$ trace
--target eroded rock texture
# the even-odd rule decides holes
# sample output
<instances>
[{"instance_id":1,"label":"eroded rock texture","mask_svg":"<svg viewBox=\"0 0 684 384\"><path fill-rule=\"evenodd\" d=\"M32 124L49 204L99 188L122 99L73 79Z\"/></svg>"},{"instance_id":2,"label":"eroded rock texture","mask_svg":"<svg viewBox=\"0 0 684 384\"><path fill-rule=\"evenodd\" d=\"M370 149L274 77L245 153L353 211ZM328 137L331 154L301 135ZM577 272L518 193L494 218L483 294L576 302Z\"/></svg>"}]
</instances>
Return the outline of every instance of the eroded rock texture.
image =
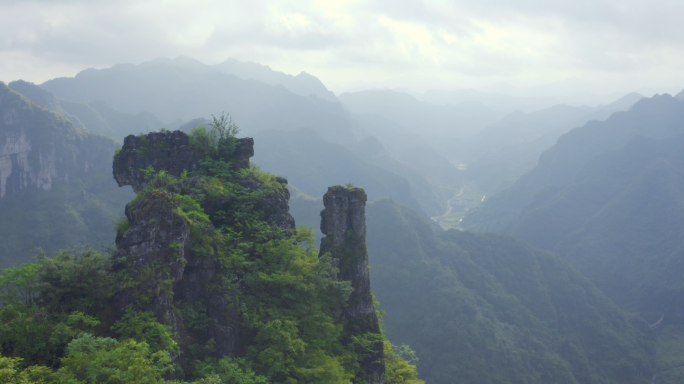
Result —
<instances>
[{"instance_id":1,"label":"eroded rock texture","mask_svg":"<svg viewBox=\"0 0 684 384\"><path fill-rule=\"evenodd\" d=\"M196 158L193 148L190 144L189 136L181 131L165 132L154 132L144 135L130 135L125 138L121 152L114 158L113 171L114 177L120 186L131 185L136 192L142 190L147 182L145 171L151 166L155 171L164 170L169 174L177 178L185 171L190 173L200 170L200 159ZM233 161L233 169L237 171L249 167L249 159L254 155L253 138L243 138L237 140L236 148L231 160Z\"/></svg>"},{"instance_id":2,"label":"eroded rock texture","mask_svg":"<svg viewBox=\"0 0 684 384\"><path fill-rule=\"evenodd\" d=\"M173 306L173 284L179 282L183 277L187 260L191 250L190 227L186 219L175 212L176 205L171 194L163 191L154 191L136 204L127 206L126 213L131 229L117 239L117 250L113 256L115 271L122 272L119 286L112 302L120 318L128 308L146 312L150 311L154 313L158 321L171 326L176 333L182 331L178 316Z\"/></svg>"},{"instance_id":3,"label":"eroded rock texture","mask_svg":"<svg viewBox=\"0 0 684 384\"><path fill-rule=\"evenodd\" d=\"M365 375L364 379L375 383L384 381L383 343L379 338L380 332L379 326L373 303L368 266L368 256L366 242L365 205L367 200L366 192L361 188L349 188L342 186L329 187L323 199L325 208L321 213L321 232L327 236L321 240L320 255L330 253L338 262L340 270L338 279L351 281L353 290L347 305L342 311L344 319L345 330L349 337L372 334L379 335L371 351L360 361Z\"/></svg>"},{"instance_id":4,"label":"eroded rock texture","mask_svg":"<svg viewBox=\"0 0 684 384\"><path fill-rule=\"evenodd\" d=\"M225 272L218 256L216 245L194 249L191 237L192 227L186 218L177 211L179 205L177 195L193 196L210 220L208 231L223 226L231 226L237 218L230 215L231 207L241 203L235 195L218 193L212 188L212 178L197 176L178 181L164 188L142 193L143 198L126 208L126 215L131 229L117 238L117 250L114 255L115 269L128 279L121 282L113 301L115 311L120 318L128 308L140 311L153 311L158 322L171 326L177 334L181 353L177 358L182 367L190 345L212 341L215 358L234 357L239 346L239 314L237 306L237 293L222 281ZM114 175L120 186L131 185L138 192L145 190L147 175L142 170L150 166L157 172L163 170L177 178L185 171L191 172L202 170L186 133L175 131L127 137L121 151L114 160ZM294 231L295 224L288 207L289 193L287 188L271 189L265 188L264 181L249 175L237 181L248 193L263 191L254 203L253 214L261 215L259 219L284 232ZM236 148L229 160L236 172L249 166L249 159L253 154L253 139L239 139ZM188 316L199 316L207 320L207 326L200 329L188 325L194 320ZM278 178L277 183L286 184L286 179Z\"/></svg>"}]
</instances>

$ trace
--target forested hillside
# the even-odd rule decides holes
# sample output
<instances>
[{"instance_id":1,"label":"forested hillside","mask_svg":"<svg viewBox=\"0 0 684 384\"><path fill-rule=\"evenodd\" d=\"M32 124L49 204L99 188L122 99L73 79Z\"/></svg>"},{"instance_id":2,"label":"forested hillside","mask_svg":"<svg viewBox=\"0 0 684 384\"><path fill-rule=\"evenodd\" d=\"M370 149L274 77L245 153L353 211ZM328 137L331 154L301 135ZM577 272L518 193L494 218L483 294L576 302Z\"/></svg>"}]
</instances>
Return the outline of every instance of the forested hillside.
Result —
<instances>
[{"instance_id":1,"label":"forested hillside","mask_svg":"<svg viewBox=\"0 0 684 384\"><path fill-rule=\"evenodd\" d=\"M680 316L680 298L684 291L679 278L682 272L681 255L684 191L684 135L658 140L641 137L634 138L622 149L599 156L587 163L565 187L530 204L511 232L531 244L557 251L618 303L633 311L665 313L667 318Z\"/></svg>"},{"instance_id":2,"label":"forested hillside","mask_svg":"<svg viewBox=\"0 0 684 384\"><path fill-rule=\"evenodd\" d=\"M451 231L434 234L429 224L408 209L386 199L373 203L369 208L369 251L372 256L374 290L386 315L387 335L394 340L411 345L420 357L419 369L427 381L435 383L616 383L644 383L653 371L653 350L652 336L646 322L621 310L587 280L556 255L534 249L508 236Z\"/></svg>"},{"instance_id":3,"label":"forested hillside","mask_svg":"<svg viewBox=\"0 0 684 384\"><path fill-rule=\"evenodd\" d=\"M587 280L556 255L533 248L509 236L452 231L436 232L432 223L410 208L386 198L370 203L367 213L369 259L373 291L380 302L388 337L411 346L417 352L420 377L431 383L632 383L643 383L655 372L654 337L645 320L621 310ZM292 200L292 213L299 224L312 225L322 204L320 200L295 193Z\"/></svg>"},{"instance_id":4,"label":"forested hillside","mask_svg":"<svg viewBox=\"0 0 684 384\"><path fill-rule=\"evenodd\" d=\"M575 267L616 303L626 310L638 313L658 331L657 353L659 382L681 381L683 369L679 368L684 359L684 352L670 341L681 336L681 296L684 292L680 277L684 268L681 262L682 229L684 192L684 107L681 101L668 95L647 99L643 99L627 112L616 114L606 121L590 123L565 135L539 159L539 165L510 188L495 196L465 218L463 224L468 228L492 229L510 233L532 245L554 251Z\"/></svg>"}]
</instances>

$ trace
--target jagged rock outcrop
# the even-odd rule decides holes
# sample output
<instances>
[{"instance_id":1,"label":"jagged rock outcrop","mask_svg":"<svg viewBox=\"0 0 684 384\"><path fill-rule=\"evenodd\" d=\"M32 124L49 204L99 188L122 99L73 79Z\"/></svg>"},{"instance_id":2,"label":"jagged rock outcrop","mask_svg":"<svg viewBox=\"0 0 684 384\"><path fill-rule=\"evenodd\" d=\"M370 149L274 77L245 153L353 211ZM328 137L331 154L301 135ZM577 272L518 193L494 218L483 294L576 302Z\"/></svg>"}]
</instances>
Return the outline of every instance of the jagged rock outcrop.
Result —
<instances>
[{"instance_id":1,"label":"jagged rock outcrop","mask_svg":"<svg viewBox=\"0 0 684 384\"><path fill-rule=\"evenodd\" d=\"M55 183L68 183L72 180L106 171L111 165L111 157L100 155L104 153L113 153L117 142L109 138L77 129L66 119L38 105L19 94L0 82L0 199L8 194L16 194L31 188L50 190Z\"/></svg>"},{"instance_id":2,"label":"jagged rock outcrop","mask_svg":"<svg viewBox=\"0 0 684 384\"><path fill-rule=\"evenodd\" d=\"M167 132L154 132L144 135L129 135L124 140L124 146L115 158L113 168L114 177L120 186L131 185L136 192L140 191L148 181L145 172L150 166L156 171L164 170L169 174L178 178L184 171L193 172L201 169L200 160L195 155L194 149L190 144L189 136L183 132L179 131ZM237 139L236 149L232 157L234 171L249 167L249 158L254 155L253 142L252 138Z\"/></svg>"},{"instance_id":3,"label":"jagged rock outcrop","mask_svg":"<svg viewBox=\"0 0 684 384\"><path fill-rule=\"evenodd\" d=\"M112 300L113 306L120 318L128 308L146 312L151 310L159 322L170 325L176 333L182 332L178 317L173 305L173 285L182 279L191 247L189 222L176 212L177 205L171 194L163 191L153 191L141 201L126 207L126 214L131 228L124 235L117 238L117 250L113 255L114 271L120 272L120 284Z\"/></svg>"},{"instance_id":4,"label":"jagged rock outcrop","mask_svg":"<svg viewBox=\"0 0 684 384\"><path fill-rule=\"evenodd\" d=\"M172 193L164 191L153 191L141 201L125 210L131 229L117 239L117 250L113 257L115 271L122 272L123 279L112 301L116 313L120 316L129 308L144 312L153 311L158 322L171 326L174 332L180 336L179 342L182 352L187 352L186 347L194 342L195 335L187 330L174 304L180 301L191 303L203 303L207 310L207 316L213 320L206 332L206 337L215 341L215 357L234 356L238 343L238 316L235 293L211 288L215 276L219 275L222 267L216 258L197 255L192 246L189 221L176 211L178 207ZM200 177L191 180L185 187L202 187Z\"/></svg>"},{"instance_id":5,"label":"jagged rock outcrop","mask_svg":"<svg viewBox=\"0 0 684 384\"><path fill-rule=\"evenodd\" d=\"M158 322L171 326L179 337L178 341L181 351L179 362L182 367L190 345L209 340L213 342L213 353L216 358L228 356L234 357L239 346L239 317L236 292L221 281L225 273L215 244L198 248L193 246L191 220L179 212L179 196L192 196L209 220L200 230L207 234L223 225L230 225L240 218L231 216L232 207L239 205L239 197L232 193L218 193L210 177L195 176L178 180L185 170L192 174L203 169L186 134L178 131L126 137L122 150L115 156L113 171L119 186L132 185L140 197L125 209L130 229L117 237L117 250L113 257L115 268L124 277L113 298L113 308L119 317L129 308L140 311L153 311ZM296 224L288 211L289 191L283 187L274 189L265 187L264 181L253 175L237 178L235 188L242 188L245 194L256 193L258 197L252 206L252 213L275 229L275 233L293 232ZM237 146L228 160L235 172L249 167L249 159L253 154L253 140L249 138L237 139ZM172 184L146 192L149 175L142 171L150 166L156 171L165 171L176 179ZM209 319L207 327L199 331L188 326L179 305L196 315ZM275 182L284 186L288 180L276 177Z\"/></svg>"},{"instance_id":6,"label":"jagged rock outcrop","mask_svg":"<svg viewBox=\"0 0 684 384\"><path fill-rule=\"evenodd\" d=\"M338 262L340 271L337 279L351 281L353 291L346 306L342 311L345 329L349 337L370 334L380 335L380 328L373 303L373 299L370 287L370 277L368 267L368 256L366 242L365 206L367 199L366 192L362 188L354 187L334 186L329 188L323 199L325 208L321 213L321 232L327 236L321 240L320 255L330 253ZM365 375L364 379L376 383L384 382L383 342L378 338L367 355L362 358L361 365Z\"/></svg>"},{"instance_id":7,"label":"jagged rock outcrop","mask_svg":"<svg viewBox=\"0 0 684 384\"><path fill-rule=\"evenodd\" d=\"M239 298L242 293L240 272L232 271L231 252L245 252L246 257L259 257L259 243L286 238L295 231L295 224L288 207L289 194L285 179L263 174L256 170L215 175L214 166L199 162L187 135L177 131L127 137L114 162L114 174L119 185L132 185L139 193L137 199L126 208L126 216L131 229L117 239L118 249L114 256L115 268L123 277L113 299L113 309L120 317L129 308L140 311L153 311L158 322L171 326L177 335L181 352L176 361L183 367L185 356L193 356L192 346L212 344L211 353L215 358L232 357L247 346L240 346L240 321ZM366 244L365 205L367 198L363 188L330 187L324 198L326 208L322 213L321 230L328 236L322 241L321 252L331 254L339 267L338 280L350 281L353 291L344 307L340 308L338 321L345 328L340 340L359 355L360 372L356 379L371 383L384 383L383 343L370 289ZM239 139L235 150L224 156L235 172L249 166L249 158L253 153L253 140ZM160 175L152 179L149 172L141 171L151 166L156 172L163 171L174 178L165 179ZM253 232L243 225L254 225L271 229ZM223 231L235 231L236 237L220 237ZM219 152L210 164L218 164ZM193 325L202 318L202 327Z\"/></svg>"}]
</instances>

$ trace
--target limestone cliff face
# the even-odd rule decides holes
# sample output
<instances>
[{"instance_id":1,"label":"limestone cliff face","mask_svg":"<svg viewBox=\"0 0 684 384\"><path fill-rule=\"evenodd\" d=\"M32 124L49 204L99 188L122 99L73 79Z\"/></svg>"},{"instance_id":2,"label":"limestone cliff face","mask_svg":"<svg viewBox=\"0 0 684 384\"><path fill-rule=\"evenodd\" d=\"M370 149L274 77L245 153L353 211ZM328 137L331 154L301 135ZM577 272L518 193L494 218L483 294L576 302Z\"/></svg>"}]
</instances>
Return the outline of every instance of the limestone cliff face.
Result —
<instances>
[{"instance_id":1,"label":"limestone cliff face","mask_svg":"<svg viewBox=\"0 0 684 384\"><path fill-rule=\"evenodd\" d=\"M111 166L111 156L102 156L102 153L114 153L117 143L112 139L77 129L66 119L37 105L0 82L0 199L8 194L16 194L31 188L50 190L55 183L68 183L72 180L106 172Z\"/></svg>"},{"instance_id":2,"label":"limestone cliff face","mask_svg":"<svg viewBox=\"0 0 684 384\"><path fill-rule=\"evenodd\" d=\"M330 253L338 262L340 270L338 279L351 281L354 290L349 299L347 306L343 309L343 313L345 329L349 336L372 334L380 335L378 320L375 312L371 290L366 241L365 206L367 199L365 191L361 188L349 188L341 186L335 186L329 188L323 199L325 208L321 213L321 232L327 236L321 240L320 254ZM378 339L370 352L361 362L362 368L365 373L365 379L371 382L384 382L383 343Z\"/></svg>"}]
</instances>

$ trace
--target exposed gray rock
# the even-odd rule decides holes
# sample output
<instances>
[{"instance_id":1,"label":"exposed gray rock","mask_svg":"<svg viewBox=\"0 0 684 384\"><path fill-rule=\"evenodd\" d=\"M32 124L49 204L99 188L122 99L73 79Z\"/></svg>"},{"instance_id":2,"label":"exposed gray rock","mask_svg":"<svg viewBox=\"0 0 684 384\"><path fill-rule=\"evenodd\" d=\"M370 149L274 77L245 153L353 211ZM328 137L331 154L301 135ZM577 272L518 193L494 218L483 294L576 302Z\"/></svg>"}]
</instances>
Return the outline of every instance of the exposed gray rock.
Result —
<instances>
[{"instance_id":1,"label":"exposed gray rock","mask_svg":"<svg viewBox=\"0 0 684 384\"><path fill-rule=\"evenodd\" d=\"M346 306L341 313L344 318L345 330L348 336L375 334L379 336L370 352L361 361L362 370L366 376L362 379L375 383L384 383L385 368L383 358L383 344L379 337L380 331L378 320L375 311L370 285L366 239L365 206L367 199L365 191L358 187L349 188L342 186L329 187L323 199L325 208L321 213L321 232L327 236L321 240L320 255L330 253L338 262L340 270L338 279L351 281L353 291Z\"/></svg>"},{"instance_id":2,"label":"exposed gray rock","mask_svg":"<svg viewBox=\"0 0 684 384\"><path fill-rule=\"evenodd\" d=\"M140 201L127 207L126 214L131 228L122 236L117 237L117 250L114 255L115 269L129 277L118 288L113 300L114 308L120 318L127 308L143 311L153 311L159 322L171 326L179 336L178 340L181 351L179 362L182 367L190 345L198 343L202 340L213 340L215 357L235 356L239 343L239 321L236 292L223 286L221 279L224 274L215 246L212 251L194 249L190 237L191 226L185 217L177 213L176 195L190 195L198 202L211 221L209 225L218 227L238 218L230 218L231 207L238 203L232 194L211 193L211 179L200 176L181 180L162 189L144 192L147 181L144 170L151 165L155 171L163 170L177 178L185 171L192 172L202 169L186 134L178 131L127 137L120 152L115 158L113 171L119 186L132 185L135 190L146 194ZM249 192L265 191L253 206L254 212L263 215L260 219L283 231L295 231L294 220L288 211L289 192L285 186L288 181L282 178L275 179L282 187L265 186L265 182L254 176L248 176L239 180L239 185ZM249 166L249 159L253 154L253 139L237 139L236 149L229 158L235 172ZM211 319L207 329L200 331L189 329L177 309L178 305L189 306L199 315Z\"/></svg>"},{"instance_id":3,"label":"exposed gray rock","mask_svg":"<svg viewBox=\"0 0 684 384\"><path fill-rule=\"evenodd\" d=\"M150 166L156 171L165 170L170 176L179 177L184 171L191 172L199 171L201 167L200 160L195 155L194 149L190 144L189 136L185 133L180 131L167 132L154 132L144 135L129 135L124 140L124 145L119 154L115 156L113 168L114 177L120 186L131 185L136 192L141 191L148 181L145 172ZM233 170L238 171L249 166L249 159L254 155L253 142L252 138L237 139L236 149L231 158L233 165Z\"/></svg>"},{"instance_id":4,"label":"exposed gray rock","mask_svg":"<svg viewBox=\"0 0 684 384\"><path fill-rule=\"evenodd\" d=\"M190 252L191 245L190 236L190 227L186 219L175 212L176 206L172 195L164 191L152 191L141 201L125 209L131 228L122 236L117 239L117 251L113 254L114 270L121 273L121 282L112 300L114 310L120 318L128 309L142 311L152 311L159 322L170 326L179 334L182 330L178 316L173 306L173 283L180 281L184 273L186 262L186 257Z\"/></svg>"},{"instance_id":5,"label":"exposed gray rock","mask_svg":"<svg viewBox=\"0 0 684 384\"><path fill-rule=\"evenodd\" d=\"M200 167L198 159L194 156L194 149L189 143L189 137L185 133L178 131L172 132L155 132L140 136L129 135L124 140L124 145L119 154L115 156L113 167L114 178L120 186L131 185L136 192L142 191L148 180L144 171L150 166L156 171L164 170L172 176L179 177L185 169L189 172L197 171Z\"/></svg>"}]
</instances>

